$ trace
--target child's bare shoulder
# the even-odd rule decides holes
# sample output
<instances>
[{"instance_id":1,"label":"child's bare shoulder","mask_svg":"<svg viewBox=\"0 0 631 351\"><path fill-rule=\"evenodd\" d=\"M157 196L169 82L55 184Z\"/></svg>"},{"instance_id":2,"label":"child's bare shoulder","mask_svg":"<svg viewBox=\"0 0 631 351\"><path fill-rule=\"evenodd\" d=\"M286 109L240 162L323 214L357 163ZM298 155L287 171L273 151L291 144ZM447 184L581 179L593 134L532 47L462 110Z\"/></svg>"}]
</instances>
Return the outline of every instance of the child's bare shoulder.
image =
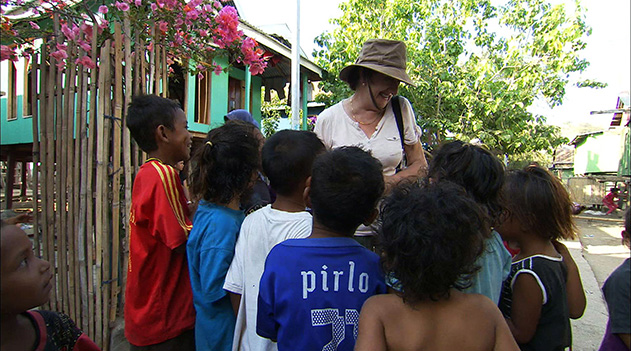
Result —
<instances>
[{"instance_id":1,"label":"child's bare shoulder","mask_svg":"<svg viewBox=\"0 0 631 351\"><path fill-rule=\"evenodd\" d=\"M374 313L380 315L387 313L392 313L393 310L401 308L403 305L402 299L394 294L380 294L378 295L374 295L367 299L362 308L362 310L370 313Z\"/></svg>"}]
</instances>

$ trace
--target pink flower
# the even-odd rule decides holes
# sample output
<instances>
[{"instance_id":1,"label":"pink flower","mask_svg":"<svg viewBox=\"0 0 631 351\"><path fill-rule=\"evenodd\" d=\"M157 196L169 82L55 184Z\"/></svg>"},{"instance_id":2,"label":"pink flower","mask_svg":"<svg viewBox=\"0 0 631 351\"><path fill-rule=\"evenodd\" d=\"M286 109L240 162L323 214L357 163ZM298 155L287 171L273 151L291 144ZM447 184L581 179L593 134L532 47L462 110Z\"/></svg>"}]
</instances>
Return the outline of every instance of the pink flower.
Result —
<instances>
[{"instance_id":1,"label":"pink flower","mask_svg":"<svg viewBox=\"0 0 631 351\"><path fill-rule=\"evenodd\" d=\"M142 5L142 0L135 0L135 5L139 7Z\"/></svg>"},{"instance_id":2,"label":"pink flower","mask_svg":"<svg viewBox=\"0 0 631 351\"><path fill-rule=\"evenodd\" d=\"M151 5L150 6L152 11L156 11L158 8L158 7L155 3L151 3Z\"/></svg>"},{"instance_id":3,"label":"pink flower","mask_svg":"<svg viewBox=\"0 0 631 351\"><path fill-rule=\"evenodd\" d=\"M198 80L199 78L200 80L204 78L204 74L200 72L197 76L198 76Z\"/></svg>"},{"instance_id":4,"label":"pink flower","mask_svg":"<svg viewBox=\"0 0 631 351\"><path fill-rule=\"evenodd\" d=\"M160 21L159 24L159 28L162 32L166 32L168 29L168 23L165 21Z\"/></svg>"},{"instance_id":5,"label":"pink flower","mask_svg":"<svg viewBox=\"0 0 631 351\"><path fill-rule=\"evenodd\" d=\"M253 75L257 75L263 73L267 65L267 63L265 62L258 62L251 65L250 66L249 70L252 74Z\"/></svg>"},{"instance_id":6,"label":"pink flower","mask_svg":"<svg viewBox=\"0 0 631 351\"><path fill-rule=\"evenodd\" d=\"M199 32L200 36L205 37L209 34L208 33L207 30L203 29L202 28Z\"/></svg>"},{"instance_id":7,"label":"pink flower","mask_svg":"<svg viewBox=\"0 0 631 351\"><path fill-rule=\"evenodd\" d=\"M213 71L216 75L220 75L223 71L223 69L218 65L216 65Z\"/></svg>"},{"instance_id":8,"label":"pink flower","mask_svg":"<svg viewBox=\"0 0 631 351\"><path fill-rule=\"evenodd\" d=\"M60 51L67 51L67 45L62 43L57 43L56 46L57 50Z\"/></svg>"},{"instance_id":9,"label":"pink flower","mask_svg":"<svg viewBox=\"0 0 631 351\"><path fill-rule=\"evenodd\" d=\"M40 29L40 26L35 23L31 21L29 23L32 28L38 30Z\"/></svg>"},{"instance_id":10,"label":"pink flower","mask_svg":"<svg viewBox=\"0 0 631 351\"><path fill-rule=\"evenodd\" d=\"M88 55L81 57L81 58L76 60L76 64L80 64L88 68L92 69L96 68L96 64L95 63Z\"/></svg>"},{"instance_id":11,"label":"pink flower","mask_svg":"<svg viewBox=\"0 0 631 351\"><path fill-rule=\"evenodd\" d=\"M154 47L154 43L152 42L150 42L147 47L147 50L150 52L152 52Z\"/></svg>"},{"instance_id":12,"label":"pink flower","mask_svg":"<svg viewBox=\"0 0 631 351\"><path fill-rule=\"evenodd\" d=\"M62 24L61 29L62 32L65 36L67 38L70 40L74 40L79 30L79 29L74 23L72 30L66 23Z\"/></svg>"},{"instance_id":13,"label":"pink flower","mask_svg":"<svg viewBox=\"0 0 631 351\"><path fill-rule=\"evenodd\" d=\"M118 0L115 4L118 10L125 12L129 10L129 8L130 8L128 4L123 2L118 2Z\"/></svg>"},{"instance_id":14,"label":"pink flower","mask_svg":"<svg viewBox=\"0 0 631 351\"><path fill-rule=\"evenodd\" d=\"M12 61L17 61L17 56L15 50L16 49L5 45L0 45L0 61L3 61L8 59Z\"/></svg>"},{"instance_id":15,"label":"pink flower","mask_svg":"<svg viewBox=\"0 0 631 351\"><path fill-rule=\"evenodd\" d=\"M66 51L64 50L58 50L56 51L51 53L50 56L54 58L58 61L61 61L67 58L68 56Z\"/></svg>"},{"instance_id":16,"label":"pink flower","mask_svg":"<svg viewBox=\"0 0 631 351\"><path fill-rule=\"evenodd\" d=\"M99 5L98 12L102 14L107 14L108 12L108 7L105 5L101 5L100 7Z\"/></svg>"},{"instance_id":17,"label":"pink flower","mask_svg":"<svg viewBox=\"0 0 631 351\"><path fill-rule=\"evenodd\" d=\"M221 3L219 1L215 1L214 0L213 5L216 9L221 9L222 7Z\"/></svg>"},{"instance_id":18,"label":"pink flower","mask_svg":"<svg viewBox=\"0 0 631 351\"><path fill-rule=\"evenodd\" d=\"M103 21L98 24L98 27L101 31L109 26L109 21L105 20L101 20Z\"/></svg>"},{"instance_id":19,"label":"pink flower","mask_svg":"<svg viewBox=\"0 0 631 351\"><path fill-rule=\"evenodd\" d=\"M194 9L186 13L186 19L192 21L196 20L198 18L199 14L197 10Z\"/></svg>"},{"instance_id":20,"label":"pink flower","mask_svg":"<svg viewBox=\"0 0 631 351\"><path fill-rule=\"evenodd\" d=\"M79 41L78 43L79 45L84 51L89 52L91 51L91 47L90 44L84 41Z\"/></svg>"}]
</instances>

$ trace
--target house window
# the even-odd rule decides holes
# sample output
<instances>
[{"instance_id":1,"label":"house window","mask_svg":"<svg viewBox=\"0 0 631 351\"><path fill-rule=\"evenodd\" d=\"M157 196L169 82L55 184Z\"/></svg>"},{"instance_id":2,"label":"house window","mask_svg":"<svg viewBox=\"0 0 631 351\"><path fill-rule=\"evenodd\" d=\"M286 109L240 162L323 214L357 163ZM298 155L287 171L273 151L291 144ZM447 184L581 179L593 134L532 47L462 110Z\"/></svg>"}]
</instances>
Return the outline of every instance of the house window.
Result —
<instances>
[{"instance_id":1,"label":"house window","mask_svg":"<svg viewBox=\"0 0 631 351\"><path fill-rule=\"evenodd\" d=\"M24 80L23 99L22 108L23 106L22 116L26 118L32 116L32 101L33 95L37 93L37 82L33 87L32 77L34 73L32 67L28 58L25 59ZM34 78L37 79L37 77Z\"/></svg>"},{"instance_id":2,"label":"house window","mask_svg":"<svg viewBox=\"0 0 631 351\"><path fill-rule=\"evenodd\" d=\"M17 79L16 68L14 62L8 62L8 74L9 82L7 92L7 120L13 120L17 119Z\"/></svg>"},{"instance_id":3,"label":"house window","mask_svg":"<svg viewBox=\"0 0 631 351\"><path fill-rule=\"evenodd\" d=\"M210 124L211 93L211 88L212 78L210 72L206 72L201 79L198 75L196 78L196 92L195 117L194 121L198 123L206 124Z\"/></svg>"}]
</instances>

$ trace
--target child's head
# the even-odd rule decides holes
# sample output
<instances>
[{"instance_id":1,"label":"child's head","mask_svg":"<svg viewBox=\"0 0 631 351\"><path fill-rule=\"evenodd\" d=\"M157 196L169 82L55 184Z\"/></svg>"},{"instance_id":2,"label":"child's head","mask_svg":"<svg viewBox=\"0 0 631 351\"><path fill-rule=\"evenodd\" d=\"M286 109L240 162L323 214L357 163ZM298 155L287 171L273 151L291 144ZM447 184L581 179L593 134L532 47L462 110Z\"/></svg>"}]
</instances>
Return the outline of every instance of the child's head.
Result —
<instances>
[{"instance_id":1,"label":"child's head","mask_svg":"<svg viewBox=\"0 0 631 351\"><path fill-rule=\"evenodd\" d=\"M192 137L187 129L187 122L186 117L178 102L154 95L143 95L134 97L128 108L126 120L127 125L133 138L141 149L147 153L158 150L161 145L168 148L167 152L174 155L176 162L183 160L187 160L190 156L190 148L192 141Z\"/></svg>"},{"instance_id":2,"label":"child's head","mask_svg":"<svg viewBox=\"0 0 631 351\"><path fill-rule=\"evenodd\" d=\"M263 171L268 178L272 189L279 195L290 195L296 191L300 191L301 194L304 189L304 183L311 174L312 165L316 157L320 154L325 151L325 147L315 133L306 131L286 130L282 130L271 136L265 143L262 150L262 163ZM297 189L302 185L303 188Z\"/></svg>"},{"instance_id":3,"label":"child's head","mask_svg":"<svg viewBox=\"0 0 631 351\"><path fill-rule=\"evenodd\" d=\"M385 272L391 273L399 279L402 285L402 299L412 304L429 298L435 300L449 296L449 289L454 288L463 289L470 285L469 281L460 277L469 275L477 270L475 262L483 249L483 241L490 229L487 223L486 214L482 207L472 199L462 187L447 181L428 184L404 184L394 188L392 192L382 203L380 216L382 225L378 233L378 242L383 251L382 264Z\"/></svg>"},{"instance_id":4,"label":"child's head","mask_svg":"<svg viewBox=\"0 0 631 351\"><path fill-rule=\"evenodd\" d=\"M483 147L460 141L453 141L442 146L434 156L429 166L428 176L434 181L448 180L464 187L469 194L480 204L484 205L487 209L492 221L496 222L502 211L500 197L505 172L504 167L497 157Z\"/></svg>"},{"instance_id":5,"label":"child's head","mask_svg":"<svg viewBox=\"0 0 631 351\"><path fill-rule=\"evenodd\" d=\"M318 156L314 162L309 192L311 206L314 214L314 219L330 230L350 237L361 223L369 223L374 215L377 202L384 192L384 182L381 163L367 152L355 147L341 147Z\"/></svg>"},{"instance_id":6,"label":"child's head","mask_svg":"<svg viewBox=\"0 0 631 351\"><path fill-rule=\"evenodd\" d=\"M0 298L2 314L18 314L43 304L49 301L49 294L52 287L50 263L35 256L33 251L31 242L23 231L15 225L6 224L3 220L0 225L1 278Z\"/></svg>"},{"instance_id":7,"label":"child's head","mask_svg":"<svg viewBox=\"0 0 631 351\"><path fill-rule=\"evenodd\" d=\"M194 167L190 175L190 184L189 188L194 197L221 204L228 204L235 196L239 196L250 188L260 165L259 147L260 142L256 134L258 129L253 125L239 120L227 122L223 125L208 132L203 144L198 148L192 161Z\"/></svg>"},{"instance_id":8,"label":"child's head","mask_svg":"<svg viewBox=\"0 0 631 351\"><path fill-rule=\"evenodd\" d=\"M572 215L572 203L567 191L559 180L548 171L538 166L529 166L521 170L508 171L503 189L504 204L508 215L507 222L515 223L508 229L506 224L502 224L499 231L502 236L508 238L513 230L526 231L547 239L553 240L574 238L576 230Z\"/></svg>"}]
</instances>

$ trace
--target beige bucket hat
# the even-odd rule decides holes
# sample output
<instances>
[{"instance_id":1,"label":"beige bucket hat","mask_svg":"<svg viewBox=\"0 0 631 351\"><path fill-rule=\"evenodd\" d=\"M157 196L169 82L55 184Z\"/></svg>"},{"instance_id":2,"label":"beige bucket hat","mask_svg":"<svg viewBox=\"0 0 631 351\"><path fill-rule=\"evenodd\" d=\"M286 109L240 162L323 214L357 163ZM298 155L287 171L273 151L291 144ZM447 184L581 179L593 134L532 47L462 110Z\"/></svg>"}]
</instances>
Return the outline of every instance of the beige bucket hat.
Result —
<instances>
[{"instance_id":1,"label":"beige bucket hat","mask_svg":"<svg viewBox=\"0 0 631 351\"><path fill-rule=\"evenodd\" d=\"M340 71L339 78L347 83L350 72L358 67L362 67L370 69L396 79L406 84L414 86L414 84L406 72L406 46L404 42L384 39L369 39L364 43L359 56L354 64L347 66Z\"/></svg>"}]
</instances>

